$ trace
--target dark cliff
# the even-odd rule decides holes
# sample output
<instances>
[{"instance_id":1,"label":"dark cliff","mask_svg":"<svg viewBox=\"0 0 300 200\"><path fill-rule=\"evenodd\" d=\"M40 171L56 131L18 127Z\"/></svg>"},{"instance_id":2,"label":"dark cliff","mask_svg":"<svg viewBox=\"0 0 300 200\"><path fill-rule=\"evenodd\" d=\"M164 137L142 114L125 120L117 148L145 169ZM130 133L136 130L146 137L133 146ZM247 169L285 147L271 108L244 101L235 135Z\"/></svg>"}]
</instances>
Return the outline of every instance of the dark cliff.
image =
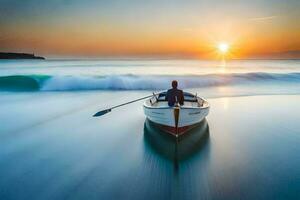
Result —
<instances>
[{"instance_id":1,"label":"dark cliff","mask_svg":"<svg viewBox=\"0 0 300 200\"><path fill-rule=\"evenodd\" d=\"M43 57L33 55L35 54L19 53L6 53L0 52L0 59L46 59Z\"/></svg>"}]
</instances>

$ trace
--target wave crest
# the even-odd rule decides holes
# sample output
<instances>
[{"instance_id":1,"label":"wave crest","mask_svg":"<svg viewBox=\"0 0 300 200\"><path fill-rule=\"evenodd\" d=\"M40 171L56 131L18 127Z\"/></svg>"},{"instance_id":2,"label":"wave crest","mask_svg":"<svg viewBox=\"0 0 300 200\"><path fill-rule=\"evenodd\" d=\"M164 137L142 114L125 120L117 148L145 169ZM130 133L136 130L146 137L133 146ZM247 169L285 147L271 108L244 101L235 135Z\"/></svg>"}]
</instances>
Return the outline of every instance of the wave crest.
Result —
<instances>
[{"instance_id":1,"label":"wave crest","mask_svg":"<svg viewBox=\"0 0 300 200\"><path fill-rule=\"evenodd\" d=\"M257 73L244 73L240 74L236 73L228 74L210 74L195 76L149 76L125 75L95 76L46 76L48 75L8 76L0 77L0 90L22 90L59 91L84 90L161 90L169 88L171 81L175 79L179 81L180 88L195 88L230 85L236 85L252 83L277 82L286 82L291 83L300 82L300 73L288 73L284 74L266 73L259 72Z\"/></svg>"},{"instance_id":2,"label":"wave crest","mask_svg":"<svg viewBox=\"0 0 300 200\"><path fill-rule=\"evenodd\" d=\"M15 76L8 76L0 77L0 88L1 90L10 91L33 91L38 90L40 89L40 85L38 79L37 81L34 77L18 75L13 75Z\"/></svg>"}]
</instances>

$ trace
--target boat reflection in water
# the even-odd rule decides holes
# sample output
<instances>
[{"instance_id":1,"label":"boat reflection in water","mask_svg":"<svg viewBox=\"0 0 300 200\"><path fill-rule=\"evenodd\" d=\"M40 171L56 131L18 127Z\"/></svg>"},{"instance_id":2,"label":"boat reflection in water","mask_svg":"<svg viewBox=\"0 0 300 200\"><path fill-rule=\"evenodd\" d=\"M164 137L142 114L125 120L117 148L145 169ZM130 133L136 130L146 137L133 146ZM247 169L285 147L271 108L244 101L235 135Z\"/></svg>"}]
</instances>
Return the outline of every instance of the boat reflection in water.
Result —
<instances>
[{"instance_id":1,"label":"boat reflection in water","mask_svg":"<svg viewBox=\"0 0 300 200\"><path fill-rule=\"evenodd\" d=\"M155 152L169 160L174 161L175 168L178 168L179 162L187 159L196 153L207 143L209 136L209 128L206 118L202 121L194 128L183 135L177 139L173 136L163 131L154 123L147 119L146 118L144 125L144 135L145 143L149 145Z\"/></svg>"}]
</instances>

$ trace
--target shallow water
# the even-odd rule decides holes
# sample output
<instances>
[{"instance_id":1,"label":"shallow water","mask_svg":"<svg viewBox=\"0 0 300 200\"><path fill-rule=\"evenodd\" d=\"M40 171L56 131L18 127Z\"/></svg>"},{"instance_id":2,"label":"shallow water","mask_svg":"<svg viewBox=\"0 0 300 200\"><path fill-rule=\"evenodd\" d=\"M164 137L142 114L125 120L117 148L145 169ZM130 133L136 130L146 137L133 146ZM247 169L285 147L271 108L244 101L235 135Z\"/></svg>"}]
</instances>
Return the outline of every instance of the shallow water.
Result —
<instances>
[{"instance_id":1,"label":"shallow water","mask_svg":"<svg viewBox=\"0 0 300 200\"><path fill-rule=\"evenodd\" d=\"M209 98L211 110L206 122L207 128L197 128L192 139L182 141L189 145L179 145L177 151L179 156L176 161L175 146L163 137L158 144L154 142L146 127L141 102L123 107L100 118L92 118L91 116L106 105L114 105L149 93L136 91L108 92L35 92L1 93L0 116L0 199L250 199L299 199L300 177L300 141L299 128L300 96L296 95ZM185 147L196 143L192 150ZM150 127L150 132L155 135L156 130Z\"/></svg>"}]
</instances>

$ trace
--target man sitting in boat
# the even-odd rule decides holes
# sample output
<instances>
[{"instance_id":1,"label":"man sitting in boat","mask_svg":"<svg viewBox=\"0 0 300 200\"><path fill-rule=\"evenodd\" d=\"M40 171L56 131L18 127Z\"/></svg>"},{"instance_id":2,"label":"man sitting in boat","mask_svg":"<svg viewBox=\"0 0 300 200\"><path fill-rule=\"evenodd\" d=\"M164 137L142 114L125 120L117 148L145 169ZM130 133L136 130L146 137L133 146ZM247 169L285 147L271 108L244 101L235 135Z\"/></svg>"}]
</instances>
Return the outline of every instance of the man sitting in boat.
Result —
<instances>
[{"instance_id":1,"label":"man sitting in boat","mask_svg":"<svg viewBox=\"0 0 300 200\"><path fill-rule=\"evenodd\" d=\"M182 90L177 89L178 83L176 80L173 80L172 83L172 89L170 89L168 90L165 98L168 103L169 106L174 106L175 104L176 103L180 103L178 104L183 105L184 103L184 95Z\"/></svg>"}]
</instances>

